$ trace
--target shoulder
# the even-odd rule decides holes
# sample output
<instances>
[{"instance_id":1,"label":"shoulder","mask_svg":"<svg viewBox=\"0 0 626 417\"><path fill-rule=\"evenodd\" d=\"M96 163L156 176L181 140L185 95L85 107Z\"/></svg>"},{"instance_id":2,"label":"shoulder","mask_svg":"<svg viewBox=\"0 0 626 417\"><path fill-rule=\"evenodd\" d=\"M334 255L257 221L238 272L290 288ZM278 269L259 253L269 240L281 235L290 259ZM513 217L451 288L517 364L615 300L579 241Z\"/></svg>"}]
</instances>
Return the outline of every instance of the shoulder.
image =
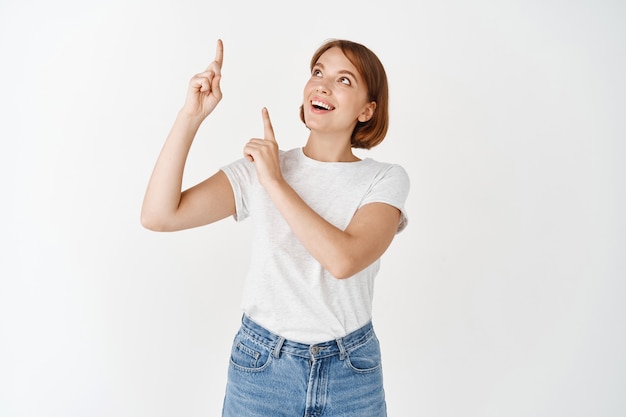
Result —
<instances>
[{"instance_id":1,"label":"shoulder","mask_svg":"<svg viewBox=\"0 0 626 417\"><path fill-rule=\"evenodd\" d=\"M401 165L396 163L384 162L379 161L369 158L363 160L368 163L369 169L375 170L378 174L376 176L378 180L384 179L389 180L393 180L394 182L398 182L408 187L410 184L410 179L408 174L405 168Z\"/></svg>"},{"instance_id":2,"label":"shoulder","mask_svg":"<svg viewBox=\"0 0 626 417\"><path fill-rule=\"evenodd\" d=\"M398 164L368 160L368 164L376 170L372 181L369 185L369 189L363 199L362 205L377 202L385 203L393 206L399 209L401 213L401 218L398 227L397 232L402 231L408 223L408 216L404 207L409 194L410 182L408 174L404 167Z\"/></svg>"},{"instance_id":3,"label":"shoulder","mask_svg":"<svg viewBox=\"0 0 626 417\"><path fill-rule=\"evenodd\" d=\"M279 160L282 161L295 161L299 159L300 157L301 149L299 148L291 148L293 149L284 150L280 150L278 151L279 155Z\"/></svg>"}]
</instances>

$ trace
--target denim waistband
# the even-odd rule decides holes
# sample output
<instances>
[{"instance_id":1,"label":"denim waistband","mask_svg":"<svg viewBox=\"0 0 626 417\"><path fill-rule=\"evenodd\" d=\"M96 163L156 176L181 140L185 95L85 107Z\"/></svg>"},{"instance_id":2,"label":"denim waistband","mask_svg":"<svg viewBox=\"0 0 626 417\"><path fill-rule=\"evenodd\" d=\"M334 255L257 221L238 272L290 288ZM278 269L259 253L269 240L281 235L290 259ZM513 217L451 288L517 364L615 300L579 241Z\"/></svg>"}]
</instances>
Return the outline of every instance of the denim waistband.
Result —
<instances>
[{"instance_id":1,"label":"denim waistband","mask_svg":"<svg viewBox=\"0 0 626 417\"><path fill-rule=\"evenodd\" d=\"M260 343L271 349L274 356L279 357L280 353L287 353L308 358L322 358L339 354L341 359L343 360L348 350L364 343L374 336L373 326L371 322L341 338L311 345L289 340L266 329L252 320L248 316L244 315L242 319L242 331L259 343Z\"/></svg>"}]
</instances>

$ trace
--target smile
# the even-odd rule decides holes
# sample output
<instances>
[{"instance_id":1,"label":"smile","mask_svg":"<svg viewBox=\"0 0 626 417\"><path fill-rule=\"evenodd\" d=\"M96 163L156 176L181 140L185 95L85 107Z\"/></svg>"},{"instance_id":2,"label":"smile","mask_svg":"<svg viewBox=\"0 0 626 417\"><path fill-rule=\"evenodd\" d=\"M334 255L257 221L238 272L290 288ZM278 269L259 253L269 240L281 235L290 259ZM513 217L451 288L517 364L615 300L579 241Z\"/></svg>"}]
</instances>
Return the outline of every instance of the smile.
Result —
<instances>
[{"instance_id":1,"label":"smile","mask_svg":"<svg viewBox=\"0 0 626 417\"><path fill-rule=\"evenodd\" d=\"M314 99L311 103L313 107L314 107L317 109L331 111L329 110L334 110L334 107L327 103L321 101L315 100Z\"/></svg>"}]
</instances>

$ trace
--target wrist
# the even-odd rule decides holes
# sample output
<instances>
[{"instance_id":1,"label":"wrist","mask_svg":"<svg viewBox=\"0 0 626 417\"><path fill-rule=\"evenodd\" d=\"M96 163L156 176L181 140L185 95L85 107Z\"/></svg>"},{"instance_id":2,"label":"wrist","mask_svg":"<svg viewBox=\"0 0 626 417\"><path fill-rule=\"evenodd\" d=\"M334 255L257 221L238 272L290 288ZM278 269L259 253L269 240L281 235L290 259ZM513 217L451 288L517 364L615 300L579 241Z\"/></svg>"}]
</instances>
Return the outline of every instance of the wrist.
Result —
<instances>
[{"instance_id":1,"label":"wrist","mask_svg":"<svg viewBox=\"0 0 626 417\"><path fill-rule=\"evenodd\" d=\"M193 113L187 111L183 108L178 112L177 117L178 120L185 123L195 127L199 127L203 121L206 117L206 116Z\"/></svg>"},{"instance_id":2,"label":"wrist","mask_svg":"<svg viewBox=\"0 0 626 417\"><path fill-rule=\"evenodd\" d=\"M291 188L287 182L280 176L278 177L270 178L263 181L262 185L266 190L271 197L276 197L287 194Z\"/></svg>"}]
</instances>

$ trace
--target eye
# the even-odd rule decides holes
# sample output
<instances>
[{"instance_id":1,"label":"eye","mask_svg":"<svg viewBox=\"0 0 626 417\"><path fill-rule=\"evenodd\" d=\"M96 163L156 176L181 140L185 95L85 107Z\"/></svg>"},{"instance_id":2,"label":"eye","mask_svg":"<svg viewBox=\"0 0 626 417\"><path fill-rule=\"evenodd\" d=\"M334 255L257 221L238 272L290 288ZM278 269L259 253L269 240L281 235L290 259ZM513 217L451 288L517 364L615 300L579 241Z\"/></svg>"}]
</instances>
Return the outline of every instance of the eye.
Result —
<instances>
[{"instance_id":1,"label":"eye","mask_svg":"<svg viewBox=\"0 0 626 417\"><path fill-rule=\"evenodd\" d=\"M312 71L312 75L317 77L321 77L322 75L321 70L317 69L315 69Z\"/></svg>"},{"instance_id":2,"label":"eye","mask_svg":"<svg viewBox=\"0 0 626 417\"><path fill-rule=\"evenodd\" d=\"M341 77L340 80L341 83L347 85L351 85L351 80L347 77Z\"/></svg>"}]
</instances>

